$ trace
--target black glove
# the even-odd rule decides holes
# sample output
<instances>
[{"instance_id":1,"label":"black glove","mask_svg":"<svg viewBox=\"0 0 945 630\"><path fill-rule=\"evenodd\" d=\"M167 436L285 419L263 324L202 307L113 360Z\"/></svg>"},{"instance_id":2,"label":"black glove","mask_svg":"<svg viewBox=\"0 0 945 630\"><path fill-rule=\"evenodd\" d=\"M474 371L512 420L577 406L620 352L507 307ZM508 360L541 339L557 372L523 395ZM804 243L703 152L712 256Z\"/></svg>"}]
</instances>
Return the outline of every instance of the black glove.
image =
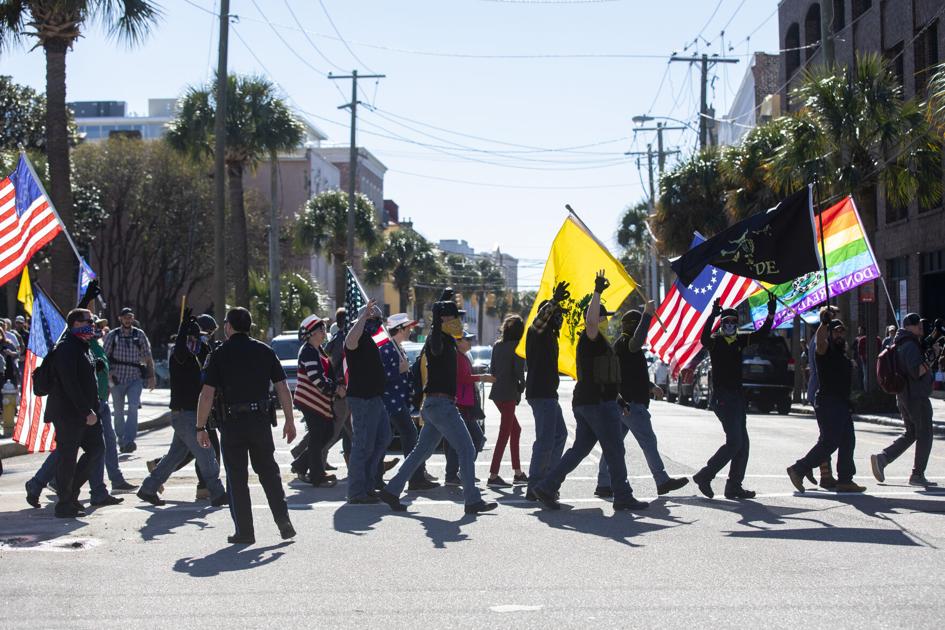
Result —
<instances>
[{"instance_id":1,"label":"black glove","mask_svg":"<svg viewBox=\"0 0 945 630\"><path fill-rule=\"evenodd\" d=\"M199 325L196 319L192 314L192 309L186 308L178 330L178 336L182 337L190 335L193 336L198 336L200 332Z\"/></svg>"},{"instance_id":2,"label":"black glove","mask_svg":"<svg viewBox=\"0 0 945 630\"><path fill-rule=\"evenodd\" d=\"M711 315L713 318L717 318L722 312L722 308L720 302L718 298L714 300L712 308Z\"/></svg>"},{"instance_id":3,"label":"black glove","mask_svg":"<svg viewBox=\"0 0 945 630\"><path fill-rule=\"evenodd\" d=\"M595 278L595 293L602 294L610 285L610 283L601 271Z\"/></svg>"},{"instance_id":4,"label":"black glove","mask_svg":"<svg viewBox=\"0 0 945 630\"><path fill-rule=\"evenodd\" d=\"M560 304L570 298L570 293L568 289L569 283L565 281L561 281L556 286L553 293L552 300L555 304Z\"/></svg>"},{"instance_id":5,"label":"black glove","mask_svg":"<svg viewBox=\"0 0 945 630\"><path fill-rule=\"evenodd\" d=\"M90 305L97 298L102 294L99 283L97 279L90 280L90 282L78 305L81 308L85 308Z\"/></svg>"},{"instance_id":6,"label":"black glove","mask_svg":"<svg viewBox=\"0 0 945 630\"><path fill-rule=\"evenodd\" d=\"M455 293L453 287L446 287L442 292L440 296L439 301L443 302L446 301L454 301L455 297Z\"/></svg>"}]
</instances>

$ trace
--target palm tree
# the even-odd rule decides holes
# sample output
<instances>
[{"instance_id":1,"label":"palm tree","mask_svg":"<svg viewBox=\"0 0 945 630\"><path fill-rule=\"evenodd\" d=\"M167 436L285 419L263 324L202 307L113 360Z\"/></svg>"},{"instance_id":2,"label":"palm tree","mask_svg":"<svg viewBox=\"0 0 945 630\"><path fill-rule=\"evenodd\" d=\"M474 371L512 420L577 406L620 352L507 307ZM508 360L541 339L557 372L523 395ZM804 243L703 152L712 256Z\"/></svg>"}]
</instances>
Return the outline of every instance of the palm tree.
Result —
<instances>
[{"instance_id":1,"label":"palm tree","mask_svg":"<svg viewBox=\"0 0 945 630\"><path fill-rule=\"evenodd\" d=\"M930 121L941 134L945 129L945 63L937 66L936 71L933 75L929 83L928 93L927 114Z\"/></svg>"},{"instance_id":2,"label":"palm tree","mask_svg":"<svg viewBox=\"0 0 945 630\"><path fill-rule=\"evenodd\" d=\"M642 279L648 273L646 270L650 255L650 248L651 238L646 224L649 219L649 205L647 201L641 201L626 207L621 217L617 233L617 242L623 249L623 253L620 257L621 262L633 278Z\"/></svg>"},{"instance_id":3,"label":"palm tree","mask_svg":"<svg viewBox=\"0 0 945 630\"><path fill-rule=\"evenodd\" d=\"M374 254L367 257L364 262L366 278L371 283L378 284L390 279L399 294L399 312L406 312L409 300L409 289L417 283L431 285L440 281L446 273L432 244L426 239L411 228L403 227L386 235Z\"/></svg>"},{"instance_id":4,"label":"palm tree","mask_svg":"<svg viewBox=\"0 0 945 630\"><path fill-rule=\"evenodd\" d=\"M942 199L942 177L941 146L931 129L922 107L915 99L904 100L901 88L887 61L875 54L858 55L854 69L816 67L808 71L793 97L802 107L783 123L783 141L772 157L766 178L771 186L784 190L795 190L805 184L815 182L819 185L819 197L826 198L852 194L858 203L868 233L873 234L877 219L876 190L882 190L889 206L904 206L914 199L925 205L937 205Z\"/></svg>"},{"instance_id":5,"label":"palm tree","mask_svg":"<svg viewBox=\"0 0 945 630\"><path fill-rule=\"evenodd\" d=\"M459 292L475 294L477 298L478 308L478 327L477 334L481 344L483 336L484 317L486 313L486 304L488 296L499 296L505 291L506 281L501 269L491 258L483 256L472 259L456 254L450 254L445 258L451 286Z\"/></svg>"},{"instance_id":6,"label":"palm tree","mask_svg":"<svg viewBox=\"0 0 945 630\"><path fill-rule=\"evenodd\" d=\"M699 231L709 237L727 226L725 211L725 192L722 180L719 174L720 155L719 150L711 147L691 157L661 178L660 195L651 227L657 235L659 252L666 256L682 254L690 247L694 231Z\"/></svg>"},{"instance_id":7,"label":"palm tree","mask_svg":"<svg viewBox=\"0 0 945 630\"><path fill-rule=\"evenodd\" d=\"M339 307L345 304L345 266L347 261L347 222L348 200L347 194L337 190L330 190L318 194L306 203L296 225L296 241L298 245L316 253L325 253L334 264L335 284L335 304ZM372 248L378 241L377 223L374 204L364 195L359 192L356 196L355 211L355 240L366 249Z\"/></svg>"},{"instance_id":8,"label":"palm tree","mask_svg":"<svg viewBox=\"0 0 945 630\"><path fill-rule=\"evenodd\" d=\"M790 118L782 117L756 127L747 133L739 145L723 148L719 166L726 189L726 210L730 221L735 222L774 206L786 195L788 191L770 185L768 175L770 168L770 159L780 147L790 126Z\"/></svg>"},{"instance_id":9,"label":"palm tree","mask_svg":"<svg viewBox=\"0 0 945 630\"><path fill-rule=\"evenodd\" d=\"M227 172L232 241L234 245L231 256L232 270L235 281L235 298L237 304L246 305L249 299L249 269L247 223L244 202L243 176L247 167L254 168L261 159L271 159L277 152L297 148L304 136L304 126L291 112L285 102L276 95L275 86L265 78L253 76L239 76L231 74L227 77L226 150L225 160ZM215 90L214 84L189 89L181 101L178 115L168 126L167 141L176 149L198 157L212 156L214 145Z\"/></svg>"},{"instance_id":10,"label":"palm tree","mask_svg":"<svg viewBox=\"0 0 945 630\"><path fill-rule=\"evenodd\" d=\"M81 36L85 23L96 22L103 25L110 35L129 44L139 43L157 21L160 14L156 3L145 0L10 0L0 3L0 52L28 38L36 38L34 47L42 47L46 58L46 145L50 182L49 194L67 231L73 228L73 217L69 149L69 119L66 107L66 56ZM51 244L53 271L52 294L62 305L73 301L76 262L65 238L58 238Z\"/></svg>"}]
</instances>

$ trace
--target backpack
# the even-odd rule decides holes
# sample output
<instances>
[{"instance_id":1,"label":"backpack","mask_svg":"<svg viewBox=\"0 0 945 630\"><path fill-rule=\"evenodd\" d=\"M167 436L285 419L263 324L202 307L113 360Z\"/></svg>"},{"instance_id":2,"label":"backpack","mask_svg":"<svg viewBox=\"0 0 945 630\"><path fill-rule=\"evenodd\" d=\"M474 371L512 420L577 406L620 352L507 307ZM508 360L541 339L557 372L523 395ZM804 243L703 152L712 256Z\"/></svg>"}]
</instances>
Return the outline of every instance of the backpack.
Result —
<instances>
[{"instance_id":1,"label":"backpack","mask_svg":"<svg viewBox=\"0 0 945 630\"><path fill-rule=\"evenodd\" d=\"M32 371L32 388L34 396L48 396L52 391L55 381L55 373L53 367L53 355L58 346L54 346L47 354L42 363Z\"/></svg>"},{"instance_id":2,"label":"backpack","mask_svg":"<svg viewBox=\"0 0 945 630\"><path fill-rule=\"evenodd\" d=\"M899 366L898 357L898 345L894 343L881 351L877 358L876 365L877 380L880 387L884 392L891 394L898 394L904 391L907 385L907 380Z\"/></svg>"},{"instance_id":3,"label":"backpack","mask_svg":"<svg viewBox=\"0 0 945 630\"><path fill-rule=\"evenodd\" d=\"M425 359L425 354L422 350L418 357L414 361L410 368L409 373L410 403L417 409L421 407L423 396L424 382L423 373L426 367L422 363Z\"/></svg>"}]
</instances>

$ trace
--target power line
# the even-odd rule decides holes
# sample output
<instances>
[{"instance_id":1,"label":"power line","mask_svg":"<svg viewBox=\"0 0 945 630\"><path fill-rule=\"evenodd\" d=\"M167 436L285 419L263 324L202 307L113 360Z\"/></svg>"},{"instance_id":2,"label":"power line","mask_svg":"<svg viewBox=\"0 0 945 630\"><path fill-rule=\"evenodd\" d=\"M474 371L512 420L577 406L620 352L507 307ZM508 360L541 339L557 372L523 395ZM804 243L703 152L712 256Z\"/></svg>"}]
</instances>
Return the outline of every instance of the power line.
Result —
<instances>
[{"instance_id":1,"label":"power line","mask_svg":"<svg viewBox=\"0 0 945 630\"><path fill-rule=\"evenodd\" d=\"M364 68L370 72L374 73L370 66L362 61L352 49L344 38L335 24L324 3L323 0L318 0L321 7L330 25L338 38L359 66Z\"/></svg>"},{"instance_id":2,"label":"power line","mask_svg":"<svg viewBox=\"0 0 945 630\"><path fill-rule=\"evenodd\" d=\"M312 40L308 34L304 29L295 13L291 7L289 0L284 0L284 3L292 18L298 26L306 40L310 45L323 60L331 66L340 71L345 71L342 67L330 60Z\"/></svg>"},{"instance_id":3,"label":"power line","mask_svg":"<svg viewBox=\"0 0 945 630\"><path fill-rule=\"evenodd\" d=\"M419 178L452 183L493 188L512 189L537 190L589 190L623 188L631 188L635 186L631 184L608 184L593 186L551 186L543 185L537 186L523 185L501 184L466 180L442 177L417 173L392 168L387 171Z\"/></svg>"}]
</instances>

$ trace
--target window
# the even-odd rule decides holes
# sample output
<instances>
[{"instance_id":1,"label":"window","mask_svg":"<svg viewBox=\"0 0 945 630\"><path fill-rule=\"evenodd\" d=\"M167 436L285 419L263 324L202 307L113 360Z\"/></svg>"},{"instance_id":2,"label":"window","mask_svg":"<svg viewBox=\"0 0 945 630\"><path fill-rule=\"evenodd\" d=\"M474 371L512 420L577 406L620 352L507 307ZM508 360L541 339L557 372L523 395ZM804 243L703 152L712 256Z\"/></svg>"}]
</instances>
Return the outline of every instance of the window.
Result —
<instances>
[{"instance_id":1,"label":"window","mask_svg":"<svg viewBox=\"0 0 945 630\"><path fill-rule=\"evenodd\" d=\"M938 20L934 20L917 31L914 47L915 89L916 96L925 97L929 81L934 72L939 60L938 49Z\"/></svg>"},{"instance_id":2,"label":"window","mask_svg":"<svg viewBox=\"0 0 945 630\"><path fill-rule=\"evenodd\" d=\"M852 5L852 16L853 20L855 20L868 10L871 8L872 2L871 0L853 0Z\"/></svg>"},{"instance_id":3,"label":"window","mask_svg":"<svg viewBox=\"0 0 945 630\"><path fill-rule=\"evenodd\" d=\"M900 87L904 87L904 43L901 41L891 47L884 50L883 56L888 61Z\"/></svg>"},{"instance_id":4,"label":"window","mask_svg":"<svg viewBox=\"0 0 945 630\"><path fill-rule=\"evenodd\" d=\"M821 37L821 25L820 4L814 3L809 8L805 20L805 59L809 60L813 55L817 52Z\"/></svg>"},{"instance_id":5,"label":"window","mask_svg":"<svg viewBox=\"0 0 945 630\"><path fill-rule=\"evenodd\" d=\"M800 38L799 25L793 22L787 29L784 42L786 70L786 78L790 79L800 66Z\"/></svg>"},{"instance_id":6,"label":"window","mask_svg":"<svg viewBox=\"0 0 945 630\"><path fill-rule=\"evenodd\" d=\"M896 319L900 321L902 317L909 312L908 297L909 257L906 255L900 257L887 259L886 263L887 267L887 285L890 292L893 303L896 307Z\"/></svg>"},{"instance_id":7,"label":"window","mask_svg":"<svg viewBox=\"0 0 945 630\"><path fill-rule=\"evenodd\" d=\"M845 19L845 5L844 0L833 0L833 15L832 32L837 33L844 29L846 24Z\"/></svg>"},{"instance_id":8,"label":"window","mask_svg":"<svg viewBox=\"0 0 945 630\"><path fill-rule=\"evenodd\" d=\"M889 224L902 220L908 217L908 205L898 206L894 205L887 197L886 202L886 223Z\"/></svg>"}]
</instances>

